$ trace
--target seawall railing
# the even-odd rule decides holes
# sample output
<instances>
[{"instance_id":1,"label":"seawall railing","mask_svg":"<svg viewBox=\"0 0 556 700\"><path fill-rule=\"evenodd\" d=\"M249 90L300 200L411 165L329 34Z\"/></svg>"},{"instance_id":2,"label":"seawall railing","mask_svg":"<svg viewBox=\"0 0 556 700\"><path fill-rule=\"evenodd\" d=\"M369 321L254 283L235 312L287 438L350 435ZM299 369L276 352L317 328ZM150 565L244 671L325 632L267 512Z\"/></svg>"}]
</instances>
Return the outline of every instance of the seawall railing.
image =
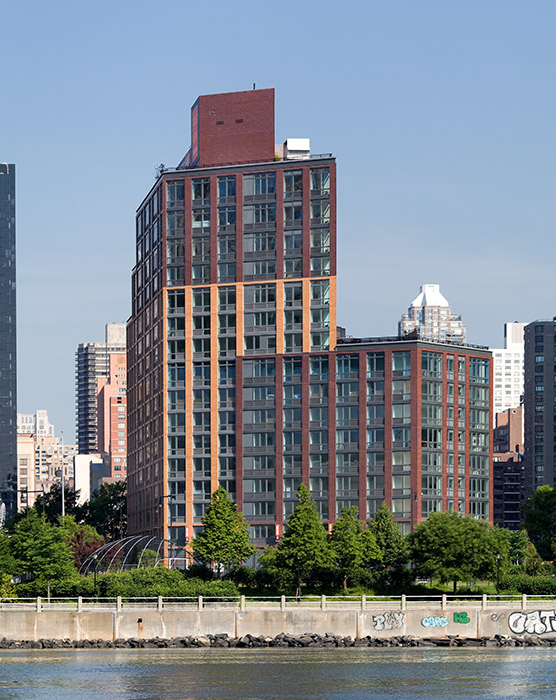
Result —
<instances>
[{"instance_id":1,"label":"seawall railing","mask_svg":"<svg viewBox=\"0 0 556 700\"><path fill-rule=\"evenodd\" d=\"M49 610L78 612L91 611L115 612L130 611L226 610L231 611L264 610L358 610L380 610L384 609L405 611L411 609L419 610L435 607L445 610L463 607L485 610L502 607L519 607L524 610L532 606L549 604L556 607L556 596L510 595L488 595L374 596L304 596L299 598L292 596L260 596L254 597L242 595L234 597L125 597L121 596L108 598L96 597L0 598L0 612L40 612Z\"/></svg>"}]
</instances>

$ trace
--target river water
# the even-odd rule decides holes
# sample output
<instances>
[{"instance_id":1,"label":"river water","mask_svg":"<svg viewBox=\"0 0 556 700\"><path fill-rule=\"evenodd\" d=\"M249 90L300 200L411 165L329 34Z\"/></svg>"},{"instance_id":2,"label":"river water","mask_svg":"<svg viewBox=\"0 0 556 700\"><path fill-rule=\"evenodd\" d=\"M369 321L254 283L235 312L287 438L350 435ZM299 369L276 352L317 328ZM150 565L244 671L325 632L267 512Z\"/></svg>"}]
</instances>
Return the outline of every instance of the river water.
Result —
<instances>
[{"instance_id":1,"label":"river water","mask_svg":"<svg viewBox=\"0 0 556 700\"><path fill-rule=\"evenodd\" d=\"M556 648L473 649L453 648L348 649L239 649L9 650L0 652L0 700L24 699L75 700L171 700L236 700L363 700L383 699L394 700L476 698L547 698L556 696Z\"/></svg>"}]
</instances>

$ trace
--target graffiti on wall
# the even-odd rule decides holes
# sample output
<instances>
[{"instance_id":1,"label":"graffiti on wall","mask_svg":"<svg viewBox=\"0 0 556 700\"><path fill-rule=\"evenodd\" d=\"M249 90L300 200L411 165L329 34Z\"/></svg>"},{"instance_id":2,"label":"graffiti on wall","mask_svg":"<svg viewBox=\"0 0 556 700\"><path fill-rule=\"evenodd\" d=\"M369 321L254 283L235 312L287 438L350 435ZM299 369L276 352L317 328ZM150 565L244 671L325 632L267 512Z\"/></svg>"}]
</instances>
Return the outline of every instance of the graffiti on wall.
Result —
<instances>
[{"instance_id":1,"label":"graffiti on wall","mask_svg":"<svg viewBox=\"0 0 556 700\"><path fill-rule=\"evenodd\" d=\"M444 616L430 616L422 619L421 622L422 626L431 628L436 627L446 627L449 623L448 618Z\"/></svg>"},{"instance_id":2,"label":"graffiti on wall","mask_svg":"<svg viewBox=\"0 0 556 700\"><path fill-rule=\"evenodd\" d=\"M405 621L405 613L401 612L392 611L382 614L373 616L374 627L376 631L400 629Z\"/></svg>"},{"instance_id":3,"label":"graffiti on wall","mask_svg":"<svg viewBox=\"0 0 556 700\"><path fill-rule=\"evenodd\" d=\"M510 614L508 618L508 625L511 631L517 634L529 633L530 634L542 634L546 632L556 632L556 612L553 608L552 610L539 610L528 612L515 612Z\"/></svg>"},{"instance_id":4,"label":"graffiti on wall","mask_svg":"<svg viewBox=\"0 0 556 700\"><path fill-rule=\"evenodd\" d=\"M454 623L466 624L470 623L470 619L468 616L467 612L454 612L453 615L453 619Z\"/></svg>"}]
</instances>

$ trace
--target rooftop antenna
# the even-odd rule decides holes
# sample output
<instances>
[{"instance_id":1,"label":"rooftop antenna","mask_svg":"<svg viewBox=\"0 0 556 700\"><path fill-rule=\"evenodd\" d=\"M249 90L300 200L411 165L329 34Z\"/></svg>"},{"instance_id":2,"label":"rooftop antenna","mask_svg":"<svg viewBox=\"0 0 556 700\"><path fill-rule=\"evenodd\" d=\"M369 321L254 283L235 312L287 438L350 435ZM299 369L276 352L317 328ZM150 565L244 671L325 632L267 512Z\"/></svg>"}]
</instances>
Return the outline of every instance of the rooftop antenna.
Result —
<instances>
[{"instance_id":1,"label":"rooftop antenna","mask_svg":"<svg viewBox=\"0 0 556 700\"><path fill-rule=\"evenodd\" d=\"M253 90L257 89L256 88L256 84L254 82L253 84Z\"/></svg>"}]
</instances>

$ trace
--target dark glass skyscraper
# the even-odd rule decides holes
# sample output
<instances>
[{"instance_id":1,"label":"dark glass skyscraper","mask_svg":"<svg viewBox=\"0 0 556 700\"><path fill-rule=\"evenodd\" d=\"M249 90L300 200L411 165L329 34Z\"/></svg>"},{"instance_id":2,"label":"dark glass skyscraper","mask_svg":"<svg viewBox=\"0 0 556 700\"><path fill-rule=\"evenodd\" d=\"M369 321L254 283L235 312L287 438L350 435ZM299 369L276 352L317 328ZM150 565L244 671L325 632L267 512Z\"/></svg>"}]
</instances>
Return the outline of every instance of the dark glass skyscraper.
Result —
<instances>
[{"instance_id":1,"label":"dark glass skyscraper","mask_svg":"<svg viewBox=\"0 0 556 700\"><path fill-rule=\"evenodd\" d=\"M0 505L0 521L15 508L17 481L16 475L17 467L16 455L17 443L16 394L16 288L15 233L15 168L14 164L0 163L0 496L7 510Z\"/></svg>"}]
</instances>

